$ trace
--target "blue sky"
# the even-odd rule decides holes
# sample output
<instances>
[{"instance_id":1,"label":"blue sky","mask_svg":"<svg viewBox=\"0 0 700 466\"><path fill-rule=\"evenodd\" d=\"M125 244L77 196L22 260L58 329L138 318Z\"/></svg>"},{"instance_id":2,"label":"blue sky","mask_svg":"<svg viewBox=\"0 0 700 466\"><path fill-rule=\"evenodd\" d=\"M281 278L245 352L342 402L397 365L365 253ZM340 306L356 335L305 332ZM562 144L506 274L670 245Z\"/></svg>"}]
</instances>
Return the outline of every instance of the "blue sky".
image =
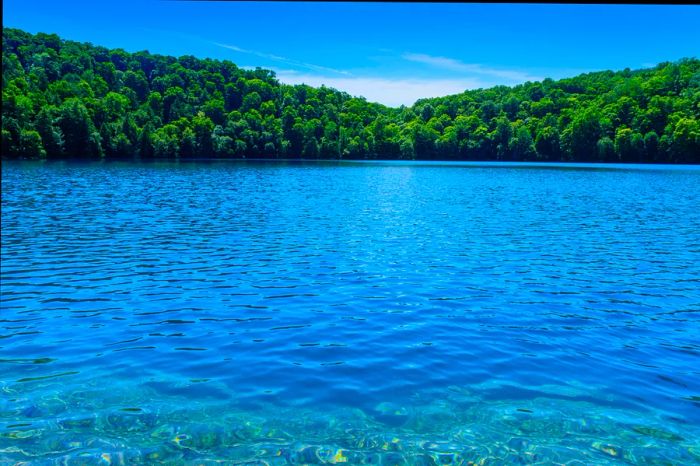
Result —
<instances>
[{"instance_id":1,"label":"blue sky","mask_svg":"<svg viewBox=\"0 0 700 466\"><path fill-rule=\"evenodd\" d=\"M700 5L603 5L396 3L208 2L155 0L89 1L61 1L3 0L4 25L34 32L56 33L65 38L130 51L147 50L154 53L228 59L241 66L274 69L281 81L291 83L324 84L392 106L413 103L417 98L453 94L468 89L504 84L512 85L531 80L573 76L583 72L609 69L640 68L685 57L697 57L700 50Z\"/></svg>"}]
</instances>

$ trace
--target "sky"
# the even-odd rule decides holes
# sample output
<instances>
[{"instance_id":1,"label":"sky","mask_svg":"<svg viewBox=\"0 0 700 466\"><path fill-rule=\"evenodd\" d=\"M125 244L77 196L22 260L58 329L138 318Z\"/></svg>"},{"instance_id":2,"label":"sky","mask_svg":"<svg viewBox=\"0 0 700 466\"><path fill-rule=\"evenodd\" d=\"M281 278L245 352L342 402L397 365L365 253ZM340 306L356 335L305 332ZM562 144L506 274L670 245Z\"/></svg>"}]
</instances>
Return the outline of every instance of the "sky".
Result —
<instances>
[{"instance_id":1,"label":"sky","mask_svg":"<svg viewBox=\"0 0 700 466\"><path fill-rule=\"evenodd\" d=\"M230 60L242 67L274 69L280 81L292 84L304 83L314 86L324 85L391 106L410 105L418 99L459 93L463 90L536 81L547 77L558 79L592 71L642 68L686 57L698 57L700 50L700 5L593 5L445 3L251 2L146 0L66 0L62 1L3 0L3 26L19 28L32 33L56 33L63 38L132 52L144 50L159 54Z\"/></svg>"}]
</instances>

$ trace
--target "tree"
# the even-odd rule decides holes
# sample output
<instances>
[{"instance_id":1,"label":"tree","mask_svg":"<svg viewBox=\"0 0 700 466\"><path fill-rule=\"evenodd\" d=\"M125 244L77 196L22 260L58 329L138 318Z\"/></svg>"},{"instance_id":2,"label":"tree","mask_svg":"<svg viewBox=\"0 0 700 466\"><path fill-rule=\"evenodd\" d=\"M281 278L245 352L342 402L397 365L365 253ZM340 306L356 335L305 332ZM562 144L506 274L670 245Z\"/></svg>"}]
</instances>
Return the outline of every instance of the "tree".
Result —
<instances>
[{"instance_id":1,"label":"tree","mask_svg":"<svg viewBox=\"0 0 700 466\"><path fill-rule=\"evenodd\" d=\"M155 155L155 150L154 146L152 132L153 134L153 127L149 124L145 125L139 134L138 145L138 156L142 159L152 159Z\"/></svg>"},{"instance_id":2,"label":"tree","mask_svg":"<svg viewBox=\"0 0 700 466\"><path fill-rule=\"evenodd\" d=\"M30 159L38 159L46 157L46 152L43 146L41 136L37 131L31 130L26 130L22 129L20 136L20 150L23 156Z\"/></svg>"},{"instance_id":3,"label":"tree","mask_svg":"<svg viewBox=\"0 0 700 466\"><path fill-rule=\"evenodd\" d=\"M413 134L414 148L417 157L423 159L432 159L435 155L435 142L439 136L438 132L420 123L416 122Z\"/></svg>"},{"instance_id":4,"label":"tree","mask_svg":"<svg viewBox=\"0 0 700 466\"><path fill-rule=\"evenodd\" d=\"M95 158L101 155L101 149L99 136L94 127L87 109L79 99L75 98L69 98L59 109L59 117L58 124L64 136L64 141L65 153L70 157Z\"/></svg>"},{"instance_id":5,"label":"tree","mask_svg":"<svg viewBox=\"0 0 700 466\"><path fill-rule=\"evenodd\" d=\"M256 109L260 107L262 100L260 96L257 92L251 92L253 93L246 94L243 100L241 108L244 112L252 109Z\"/></svg>"},{"instance_id":6,"label":"tree","mask_svg":"<svg viewBox=\"0 0 700 466\"><path fill-rule=\"evenodd\" d=\"M634 132L629 128L619 128L616 133L615 142L615 152L619 155L620 161L627 163L635 163L640 161L644 155L644 148L643 137L638 133Z\"/></svg>"},{"instance_id":7,"label":"tree","mask_svg":"<svg viewBox=\"0 0 700 466\"><path fill-rule=\"evenodd\" d=\"M515 132L514 137L512 137L509 143L510 154L513 160L522 161L535 160L536 156L536 151L532 137L528 129L524 126L519 126Z\"/></svg>"},{"instance_id":8,"label":"tree","mask_svg":"<svg viewBox=\"0 0 700 466\"><path fill-rule=\"evenodd\" d=\"M673 161L679 163L689 163L698 160L700 152L700 124L696 119L690 118L680 118L673 129L670 151Z\"/></svg>"},{"instance_id":9,"label":"tree","mask_svg":"<svg viewBox=\"0 0 700 466\"><path fill-rule=\"evenodd\" d=\"M594 109L589 109L577 114L567 129L566 136L567 145L573 160L584 161L592 161L596 153L597 145L597 141L603 136L600 121L602 116Z\"/></svg>"},{"instance_id":10,"label":"tree","mask_svg":"<svg viewBox=\"0 0 700 466\"><path fill-rule=\"evenodd\" d=\"M506 100L503 105L503 109L507 115L510 120L515 120L517 114L520 106L520 102L518 98L511 94Z\"/></svg>"},{"instance_id":11,"label":"tree","mask_svg":"<svg viewBox=\"0 0 700 466\"><path fill-rule=\"evenodd\" d=\"M49 105L42 108L38 114L35 123L35 127L40 136L47 158L59 158L63 156L64 144L63 133L57 123L60 117L59 111L55 106Z\"/></svg>"},{"instance_id":12,"label":"tree","mask_svg":"<svg viewBox=\"0 0 700 466\"><path fill-rule=\"evenodd\" d=\"M440 158L457 158L459 151L459 144L457 136L457 129L453 126L446 128L444 133L436 140L436 151Z\"/></svg>"},{"instance_id":13,"label":"tree","mask_svg":"<svg viewBox=\"0 0 700 466\"><path fill-rule=\"evenodd\" d=\"M509 145L513 134L513 129L512 125L504 115L495 119L496 125L494 130L491 134L491 139L496 148L496 158L499 160L507 160L511 159L511 153Z\"/></svg>"},{"instance_id":14,"label":"tree","mask_svg":"<svg viewBox=\"0 0 700 466\"><path fill-rule=\"evenodd\" d=\"M649 131L644 137L644 144L646 151L646 157L645 162L658 162L659 152L659 139L657 133L653 131Z\"/></svg>"},{"instance_id":15,"label":"tree","mask_svg":"<svg viewBox=\"0 0 700 466\"><path fill-rule=\"evenodd\" d=\"M198 151L197 152L196 135L190 127L185 127L180 139L179 150L180 157L185 158L192 158L196 156Z\"/></svg>"},{"instance_id":16,"label":"tree","mask_svg":"<svg viewBox=\"0 0 700 466\"><path fill-rule=\"evenodd\" d=\"M313 159L318 158L319 154L319 146L318 142L315 137L312 136L306 140L302 154L306 158Z\"/></svg>"},{"instance_id":17,"label":"tree","mask_svg":"<svg viewBox=\"0 0 700 466\"><path fill-rule=\"evenodd\" d=\"M615 150L615 146L613 141L608 137L604 135L597 143L597 161L602 162L614 162L619 161Z\"/></svg>"},{"instance_id":18,"label":"tree","mask_svg":"<svg viewBox=\"0 0 700 466\"><path fill-rule=\"evenodd\" d=\"M559 131L555 128L547 125L538 132L535 140L535 144L538 158L541 160L554 161L560 160L561 155L560 138Z\"/></svg>"},{"instance_id":19,"label":"tree","mask_svg":"<svg viewBox=\"0 0 700 466\"><path fill-rule=\"evenodd\" d=\"M202 157L212 156L213 150L212 133L215 126L211 119L202 112L201 112L192 119L192 128L195 138L196 155Z\"/></svg>"}]
</instances>

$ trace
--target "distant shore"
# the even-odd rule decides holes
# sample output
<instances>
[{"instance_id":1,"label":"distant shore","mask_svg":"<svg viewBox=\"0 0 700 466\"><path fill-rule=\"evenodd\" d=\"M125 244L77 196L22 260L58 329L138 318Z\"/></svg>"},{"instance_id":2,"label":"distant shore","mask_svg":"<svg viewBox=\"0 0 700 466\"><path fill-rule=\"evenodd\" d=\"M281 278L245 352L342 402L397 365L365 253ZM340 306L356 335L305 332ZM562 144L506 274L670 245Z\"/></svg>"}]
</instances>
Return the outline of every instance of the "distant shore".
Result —
<instances>
[{"instance_id":1,"label":"distant shore","mask_svg":"<svg viewBox=\"0 0 700 466\"><path fill-rule=\"evenodd\" d=\"M178 58L142 52L133 53L65 40L54 34L31 34L17 29L3 28L3 103L2 158L51 159L77 158L90 159L286 159L415 160L466 161L700 164L700 125L697 108L700 97L700 59L688 58L641 70L601 71L564 79L472 90L445 97L421 99L409 107L392 108L331 88L281 84L273 71L244 69L231 62L185 56Z\"/></svg>"}]
</instances>

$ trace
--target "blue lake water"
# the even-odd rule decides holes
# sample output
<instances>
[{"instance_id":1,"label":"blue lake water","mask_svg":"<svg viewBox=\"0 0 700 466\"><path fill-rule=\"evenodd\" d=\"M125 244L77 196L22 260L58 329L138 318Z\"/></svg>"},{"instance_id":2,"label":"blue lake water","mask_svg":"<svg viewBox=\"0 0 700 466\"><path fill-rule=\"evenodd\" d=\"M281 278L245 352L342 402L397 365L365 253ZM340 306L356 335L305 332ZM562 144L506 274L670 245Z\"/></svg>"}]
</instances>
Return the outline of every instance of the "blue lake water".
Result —
<instances>
[{"instance_id":1,"label":"blue lake water","mask_svg":"<svg viewBox=\"0 0 700 466\"><path fill-rule=\"evenodd\" d=\"M0 309L0 464L421 464L700 464L700 167L378 162L59 163L2 162L2 303Z\"/></svg>"}]
</instances>

